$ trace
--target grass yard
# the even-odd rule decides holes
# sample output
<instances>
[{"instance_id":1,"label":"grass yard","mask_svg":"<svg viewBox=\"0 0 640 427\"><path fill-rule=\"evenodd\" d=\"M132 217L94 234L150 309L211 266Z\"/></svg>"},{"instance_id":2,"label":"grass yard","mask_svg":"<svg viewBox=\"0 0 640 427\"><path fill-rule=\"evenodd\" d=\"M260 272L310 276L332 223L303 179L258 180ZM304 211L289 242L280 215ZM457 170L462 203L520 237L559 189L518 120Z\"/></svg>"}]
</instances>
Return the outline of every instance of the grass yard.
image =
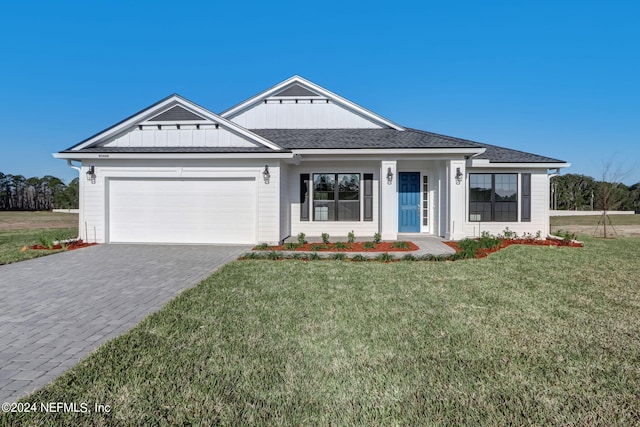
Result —
<instances>
[{"instance_id":1,"label":"grass yard","mask_svg":"<svg viewBox=\"0 0 640 427\"><path fill-rule=\"evenodd\" d=\"M513 246L483 259L452 262L357 263L336 261L239 261L226 266L194 288L187 291L125 335L106 343L73 369L22 402L69 402L111 405L109 414L29 413L3 415L0 425L304 425L640 425L640 247L639 239L598 240L583 236L586 243L585 249Z\"/></svg>"},{"instance_id":2,"label":"grass yard","mask_svg":"<svg viewBox=\"0 0 640 427\"><path fill-rule=\"evenodd\" d=\"M54 236L57 234L77 236L78 232L78 215L65 213L16 211L0 211L0 265L21 261L51 254L61 251L39 251L27 249L23 252L22 247L39 243L38 237L44 233Z\"/></svg>"}]
</instances>

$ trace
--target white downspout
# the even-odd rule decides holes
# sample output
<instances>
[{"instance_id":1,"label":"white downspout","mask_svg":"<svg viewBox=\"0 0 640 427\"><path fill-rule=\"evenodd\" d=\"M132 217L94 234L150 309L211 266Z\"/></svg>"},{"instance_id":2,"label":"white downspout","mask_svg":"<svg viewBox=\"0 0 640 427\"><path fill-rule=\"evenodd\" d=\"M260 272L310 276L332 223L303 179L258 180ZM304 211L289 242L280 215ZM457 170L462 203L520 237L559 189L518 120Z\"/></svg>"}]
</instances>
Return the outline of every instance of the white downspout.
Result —
<instances>
[{"instance_id":1,"label":"white downspout","mask_svg":"<svg viewBox=\"0 0 640 427\"><path fill-rule=\"evenodd\" d=\"M84 182L82 178L82 168L73 164L71 160L67 159L67 166L78 171L79 187L79 195L78 193L79 201L78 237L86 242L87 240L87 236L85 236L85 227L83 227L84 219L84 205L83 201L84 189Z\"/></svg>"}]
</instances>

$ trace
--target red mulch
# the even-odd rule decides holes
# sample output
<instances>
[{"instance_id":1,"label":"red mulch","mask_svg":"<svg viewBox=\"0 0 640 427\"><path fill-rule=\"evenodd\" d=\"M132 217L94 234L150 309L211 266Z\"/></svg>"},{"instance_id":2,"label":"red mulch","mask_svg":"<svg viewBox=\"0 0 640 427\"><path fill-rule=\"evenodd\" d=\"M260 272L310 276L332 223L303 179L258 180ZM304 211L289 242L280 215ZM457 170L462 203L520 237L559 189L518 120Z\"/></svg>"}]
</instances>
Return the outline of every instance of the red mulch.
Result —
<instances>
[{"instance_id":1,"label":"red mulch","mask_svg":"<svg viewBox=\"0 0 640 427\"><path fill-rule=\"evenodd\" d=\"M395 242L383 242L375 244L375 248L363 248L364 242L356 242L354 243L344 243L349 247L345 249L334 248L334 244L332 243L326 244L327 248L319 248L317 252L405 252L419 250L418 246L411 242L407 242L409 247L406 249L391 247ZM297 247L294 251L300 251L313 252L312 245L316 245L323 246L319 243L308 243ZM293 251L290 249L286 249L284 245L280 245L276 246L270 246L265 250L282 251ZM258 250L255 247L254 250Z\"/></svg>"},{"instance_id":2,"label":"red mulch","mask_svg":"<svg viewBox=\"0 0 640 427\"><path fill-rule=\"evenodd\" d=\"M73 250L91 246L98 244L96 243L86 243L82 240L78 240L73 242L68 243L66 247L67 250ZM51 248L40 245L29 246L29 249L36 250L58 250L63 249L60 244L56 244Z\"/></svg>"},{"instance_id":3,"label":"red mulch","mask_svg":"<svg viewBox=\"0 0 640 427\"><path fill-rule=\"evenodd\" d=\"M544 246L554 246L558 247L562 246L571 247L583 247L583 244L574 241L568 242L563 240L549 239L544 239L540 240L534 239L529 239L525 240L519 239L513 240L501 240L500 246L494 249L478 249L477 254L477 258L483 258L490 254L498 251L512 245L521 245ZM443 243L452 248L457 252L461 252L457 242L445 241Z\"/></svg>"}]
</instances>

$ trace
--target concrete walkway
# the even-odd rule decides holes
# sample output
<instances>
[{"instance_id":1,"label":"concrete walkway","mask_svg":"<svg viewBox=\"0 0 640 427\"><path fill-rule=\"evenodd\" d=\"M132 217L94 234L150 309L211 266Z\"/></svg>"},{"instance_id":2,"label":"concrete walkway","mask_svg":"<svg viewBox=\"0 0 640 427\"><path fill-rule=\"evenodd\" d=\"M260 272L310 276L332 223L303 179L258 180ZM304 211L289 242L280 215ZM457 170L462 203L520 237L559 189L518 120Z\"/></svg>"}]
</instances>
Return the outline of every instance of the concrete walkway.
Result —
<instances>
[{"instance_id":1,"label":"concrete walkway","mask_svg":"<svg viewBox=\"0 0 640 427\"><path fill-rule=\"evenodd\" d=\"M214 270L249 250L250 246L168 246L146 245L100 245L12 264L0 266L0 395L0 403L12 402L44 385L71 367L101 344L129 330L148 315L158 310L181 291L194 285L211 274Z\"/></svg>"}]
</instances>

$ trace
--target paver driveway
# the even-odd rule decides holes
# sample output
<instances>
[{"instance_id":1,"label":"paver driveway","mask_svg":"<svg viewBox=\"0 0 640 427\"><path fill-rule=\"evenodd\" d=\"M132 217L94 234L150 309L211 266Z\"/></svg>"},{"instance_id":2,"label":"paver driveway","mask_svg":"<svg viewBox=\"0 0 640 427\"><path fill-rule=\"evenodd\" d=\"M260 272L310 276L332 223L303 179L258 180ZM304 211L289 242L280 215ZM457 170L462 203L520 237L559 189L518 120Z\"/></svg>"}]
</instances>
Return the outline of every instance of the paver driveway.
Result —
<instances>
[{"instance_id":1,"label":"paver driveway","mask_svg":"<svg viewBox=\"0 0 640 427\"><path fill-rule=\"evenodd\" d=\"M42 386L71 367L102 343L127 331L152 312L156 311L181 291L196 284L221 265L236 258L248 250L248 246L204 246L100 245L12 264L0 266L0 402L10 402Z\"/></svg>"}]
</instances>

